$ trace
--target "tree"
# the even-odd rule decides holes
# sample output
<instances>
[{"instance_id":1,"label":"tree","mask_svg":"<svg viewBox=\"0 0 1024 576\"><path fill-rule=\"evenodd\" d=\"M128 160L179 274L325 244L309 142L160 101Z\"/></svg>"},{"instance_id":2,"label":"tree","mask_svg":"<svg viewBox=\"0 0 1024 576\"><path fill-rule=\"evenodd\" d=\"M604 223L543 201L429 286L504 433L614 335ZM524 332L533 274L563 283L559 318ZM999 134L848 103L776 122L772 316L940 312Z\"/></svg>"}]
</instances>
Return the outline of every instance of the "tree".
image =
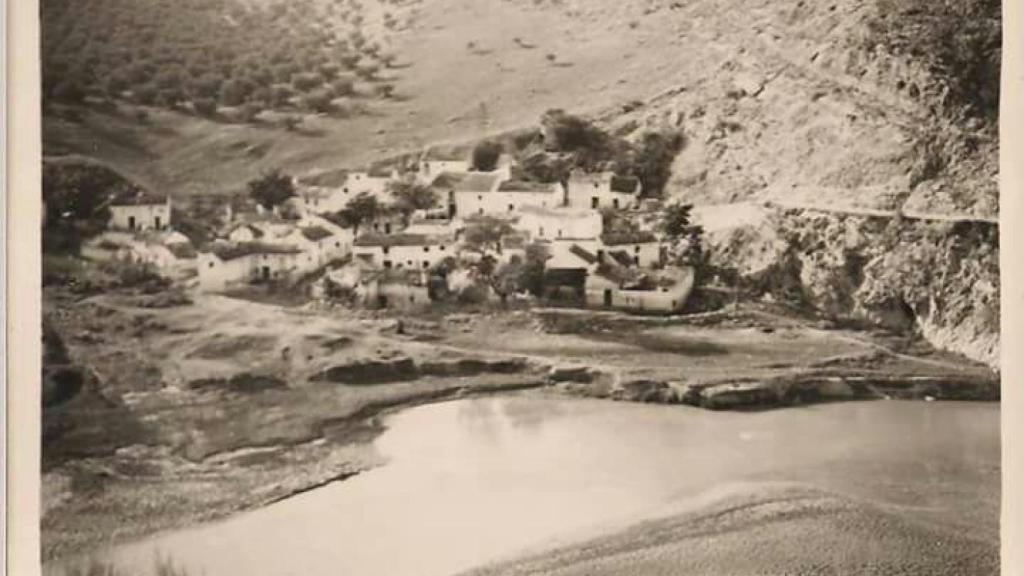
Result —
<instances>
[{"instance_id":1,"label":"tree","mask_svg":"<svg viewBox=\"0 0 1024 576\"><path fill-rule=\"evenodd\" d=\"M277 168L263 174L259 177L248 182L249 195L260 205L269 210L295 195L295 189L292 177L283 173Z\"/></svg>"},{"instance_id":2,"label":"tree","mask_svg":"<svg viewBox=\"0 0 1024 576\"><path fill-rule=\"evenodd\" d=\"M343 226L352 228L354 234L358 234L358 230L361 225L366 222L371 221L383 212L383 208L380 204L376 197L368 193L364 192L359 194L348 202L345 207L338 212L333 219Z\"/></svg>"},{"instance_id":3,"label":"tree","mask_svg":"<svg viewBox=\"0 0 1024 576\"><path fill-rule=\"evenodd\" d=\"M323 88L302 96L303 106L310 111L322 113L327 113L333 111L333 97L330 91Z\"/></svg>"},{"instance_id":4,"label":"tree","mask_svg":"<svg viewBox=\"0 0 1024 576\"><path fill-rule=\"evenodd\" d=\"M677 155L683 148L685 141L681 133L674 131L670 132L656 132L648 133L643 136L640 149L636 152L635 159L634 173L641 180L644 197L661 197L671 174L671 165Z\"/></svg>"},{"instance_id":5,"label":"tree","mask_svg":"<svg viewBox=\"0 0 1024 576\"><path fill-rule=\"evenodd\" d=\"M431 188L415 182L399 181L393 181L388 184L389 193L395 198L395 208L407 218L416 210L427 210L434 207L437 203L437 195Z\"/></svg>"},{"instance_id":6,"label":"tree","mask_svg":"<svg viewBox=\"0 0 1024 576\"><path fill-rule=\"evenodd\" d=\"M603 150L608 146L609 136L604 131L583 118L568 114L561 110L550 110L543 115L541 122L545 135L546 146L550 149L566 152L574 152L582 149Z\"/></svg>"},{"instance_id":7,"label":"tree","mask_svg":"<svg viewBox=\"0 0 1024 576\"><path fill-rule=\"evenodd\" d=\"M465 229L464 240L466 244L470 249L483 253L492 248L498 253L502 253L501 244L501 239L507 235L511 235L514 231L511 225L508 221L490 216L483 216Z\"/></svg>"},{"instance_id":8,"label":"tree","mask_svg":"<svg viewBox=\"0 0 1024 576\"><path fill-rule=\"evenodd\" d=\"M695 267L699 269L706 264L703 249L703 227L692 224L692 204L686 204L675 202L665 207L661 221L661 230L670 244L669 248L671 257L676 263Z\"/></svg>"},{"instance_id":9,"label":"tree","mask_svg":"<svg viewBox=\"0 0 1024 576\"><path fill-rule=\"evenodd\" d=\"M484 141L477 144L472 151L472 165L474 170L485 172L494 171L503 151L503 147L500 143L493 141Z\"/></svg>"},{"instance_id":10,"label":"tree","mask_svg":"<svg viewBox=\"0 0 1024 576\"><path fill-rule=\"evenodd\" d=\"M220 90L220 99L222 103L228 106L237 106L243 103L252 89L251 85L241 80L233 78L224 83Z\"/></svg>"},{"instance_id":11,"label":"tree","mask_svg":"<svg viewBox=\"0 0 1024 576\"><path fill-rule=\"evenodd\" d=\"M550 251L546 245L538 242L534 242L526 246L525 253L525 259L520 271L519 282L519 288L527 290L536 297L540 297L543 293L544 278L544 274L546 267L546 263L551 257Z\"/></svg>"},{"instance_id":12,"label":"tree","mask_svg":"<svg viewBox=\"0 0 1024 576\"><path fill-rule=\"evenodd\" d=\"M205 97L193 99L193 108L196 112L196 114L209 118L217 114L217 101L216 99Z\"/></svg>"}]
</instances>

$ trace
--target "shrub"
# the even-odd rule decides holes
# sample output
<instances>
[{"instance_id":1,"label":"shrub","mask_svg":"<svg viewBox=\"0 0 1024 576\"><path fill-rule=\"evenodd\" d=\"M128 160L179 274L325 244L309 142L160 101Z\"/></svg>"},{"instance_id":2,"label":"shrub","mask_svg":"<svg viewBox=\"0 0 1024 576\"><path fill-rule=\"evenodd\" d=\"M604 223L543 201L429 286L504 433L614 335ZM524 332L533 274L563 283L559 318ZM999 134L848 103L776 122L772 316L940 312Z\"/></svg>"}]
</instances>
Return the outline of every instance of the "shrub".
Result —
<instances>
[{"instance_id":1,"label":"shrub","mask_svg":"<svg viewBox=\"0 0 1024 576\"><path fill-rule=\"evenodd\" d=\"M307 92L324 84L324 77L317 73L302 73L300 74L296 74L292 79L292 86L298 91L303 92Z\"/></svg>"},{"instance_id":2,"label":"shrub","mask_svg":"<svg viewBox=\"0 0 1024 576\"><path fill-rule=\"evenodd\" d=\"M251 92L252 87L246 83L238 79L231 79L224 83L220 91L220 99L223 104L230 106L237 106L242 104Z\"/></svg>"},{"instance_id":3,"label":"shrub","mask_svg":"<svg viewBox=\"0 0 1024 576\"><path fill-rule=\"evenodd\" d=\"M305 108L311 111L322 113L326 113L332 111L333 107L333 96L331 92L325 89L321 89L304 96L302 100Z\"/></svg>"},{"instance_id":4,"label":"shrub","mask_svg":"<svg viewBox=\"0 0 1024 576\"><path fill-rule=\"evenodd\" d=\"M472 165L474 170L489 172L495 169L503 151L503 147L500 143L492 141L482 141L473 148L472 155Z\"/></svg>"},{"instance_id":5,"label":"shrub","mask_svg":"<svg viewBox=\"0 0 1024 576\"><path fill-rule=\"evenodd\" d=\"M268 210L282 203L295 195L295 189L292 177L283 173L278 169L273 169L252 180L247 183L249 195L258 203Z\"/></svg>"},{"instance_id":6,"label":"shrub","mask_svg":"<svg viewBox=\"0 0 1024 576\"><path fill-rule=\"evenodd\" d=\"M336 96L349 96L355 93L354 81L346 77L335 79L332 85L332 90Z\"/></svg>"},{"instance_id":7,"label":"shrub","mask_svg":"<svg viewBox=\"0 0 1024 576\"><path fill-rule=\"evenodd\" d=\"M198 98L193 101L193 108L197 114L206 117L211 117L215 115L217 110L217 102L213 98Z\"/></svg>"}]
</instances>

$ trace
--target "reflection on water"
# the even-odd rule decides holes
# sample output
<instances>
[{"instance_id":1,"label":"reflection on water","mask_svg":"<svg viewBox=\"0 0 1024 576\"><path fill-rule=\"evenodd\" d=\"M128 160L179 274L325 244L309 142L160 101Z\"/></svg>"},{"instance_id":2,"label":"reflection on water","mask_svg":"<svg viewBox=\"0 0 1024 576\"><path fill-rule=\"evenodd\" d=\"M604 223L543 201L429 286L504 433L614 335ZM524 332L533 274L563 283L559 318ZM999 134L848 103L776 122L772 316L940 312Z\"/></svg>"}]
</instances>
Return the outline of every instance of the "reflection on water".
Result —
<instances>
[{"instance_id":1,"label":"reflection on water","mask_svg":"<svg viewBox=\"0 0 1024 576\"><path fill-rule=\"evenodd\" d=\"M933 522L958 523L995 534L998 520L999 442L998 405L985 404L904 402L862 402L753 413L714 413L687 408L524 396L465 400L419 407L393 416L376 445L391 461L384 467L220 523L161 536L114 551L119 563L147 567L157 548L198 573L210 575L416 575L447 574L570 535L621 525L729 482L769 480L798 481L877 502Z\"/></svg>"}]
</instances>

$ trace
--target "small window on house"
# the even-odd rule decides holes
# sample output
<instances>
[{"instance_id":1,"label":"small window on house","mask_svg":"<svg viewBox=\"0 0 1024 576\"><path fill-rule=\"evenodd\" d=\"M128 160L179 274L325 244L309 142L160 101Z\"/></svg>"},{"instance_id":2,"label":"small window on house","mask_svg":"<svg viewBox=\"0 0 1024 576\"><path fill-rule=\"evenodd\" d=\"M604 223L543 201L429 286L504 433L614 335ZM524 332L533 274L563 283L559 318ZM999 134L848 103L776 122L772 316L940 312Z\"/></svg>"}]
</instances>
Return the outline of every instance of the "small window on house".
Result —
<instances>
[{"instance_id":1,"label":"small window on house","mask_svg":"<svg viewBox=\"0 0 1024 576\"><path fill-rule=\"evenodd\" d=\"M383 266L385 269L389 269L393 267L392 261L388 260L384 260L383 262Z\"/></svg>"},{"instance_id":2,"label":"small window on house","mask_svg":"<svg viewBox=\"0 0 1024 576\"><path fill-rule=\"evenodd\" d=\"M424 269L429 268L429 261L424 260L422 264Z\"/></svg>"},{"instance_id":3,"label":"small window on house","mask_svg":"<svg viewBox=\"0 0 1024 576\"><path fill-rule=\"evenodd\" d=\"M212 261L208 263L208 267L211 268L213 268L215 264Z\"/></svg>"},{"instance_id":4,"label":"small window on house","mask_svg":"<svg viewBox=\"0 0 1024 576\"><path fill-rule=\"evenodd\" d=\"M439 251L445 251L445 245L440 245L439 249L441 250Z\"/></svg>"},{"instance_id":5,"label":"small window on house","mask_svg":"<svg viewBox=\"0 0 1024 576\"><path fill-rule=\"evenodd\" d=\"M373 225L374 231L378 231L379 233L380 228L379 223L374 223Z\"/></svg>"},{"instance_id":6,"label":"small window on house","mask_svg":"<svg viewBox=\"0 0 1024 576\"><path fill-rule=\"evenodd\" d=\"M340 242L335 242L335 247L338 248L340 247Z\"/></svg>"},{"instance_id":7,"label":"small window on house","mask_svg":"<svg viewBox=\"0 0 1024 576\"><path fill-rule=\"evenodd\" d=\"M478 195L478 201L482 201L482 195Z\"/></svg>"},{"instance_id":8,"label":"small window on house","mask_svg":"<svg viewBox=\"0 0 1024 576\"><path fill-rule=\"evenodd\" d=\"M634 248L634 251L637 253L639 253L641 249L642 248L638 245L637 244Z\"/></svg>"},{"instance_id":9,"label":"small window on house","mask_svg":"<svg viewBox=\"0 0 1024 576\"><path fill-rule=\"evenodd\" d=\"M383 254L389 254L389 247L385 246L382 249Z\"/></svg>"},{"instance_id":10,"label":"small window on house","mask_svg":"<svg viewBox=\"0 0 1024 576\"><path fill-rule=\"evenodd\" d=\"M424 246L423 249L424 252L429 252L430 250L429 246Z\"/></svg>"},{"instance_id":11,"label":"small window on house","mask_svg":"<svg viewBox=\"0 0 1024 576\"><path fill-rule=\"evenodd\" d=\"M514 206L513 204L509 204L508 206L508 210L509 212L514 211Z\"/></svg>"},{"instance_id":12,"label":"small window on house","mask_svg":"<svg viewBox=\"0 0 1024 576\"><path fill-rule=\"evenodd\" d=\"M562 231L560 228L557 233L557 235L560 239L562 236Z\"/></svg>"},{"instance_id":13,"label":"small window on house","mask_svg":"<svg viewBox=\"0 0 1024 576\"><path fill-rule=\"evenodd\" d=\"M598 208L599 206L599 198L595 196L591 198L591 208Z\"/></svg>"},{"instance_id":14,"label":"small window on house","mask_svg":"<svg viewBox=\"0 0 1024 576\"><path fill-rule=\"evenodd\" d=\"M343 193L347 194L348 192L349 194L349 189L350 188L346 187L343 189Z\"/></svg>"},{"instance_id":15,"label":"small window on house","mask_svg":"<svg viewBox=\"0 0 1024 576\"><path fill-rule=\"evenodd\" d=\"M614 200L613 198L613 206L616 210L617 209L620 207L619 199L615 198Z\"/></svg>"}]
</instances>

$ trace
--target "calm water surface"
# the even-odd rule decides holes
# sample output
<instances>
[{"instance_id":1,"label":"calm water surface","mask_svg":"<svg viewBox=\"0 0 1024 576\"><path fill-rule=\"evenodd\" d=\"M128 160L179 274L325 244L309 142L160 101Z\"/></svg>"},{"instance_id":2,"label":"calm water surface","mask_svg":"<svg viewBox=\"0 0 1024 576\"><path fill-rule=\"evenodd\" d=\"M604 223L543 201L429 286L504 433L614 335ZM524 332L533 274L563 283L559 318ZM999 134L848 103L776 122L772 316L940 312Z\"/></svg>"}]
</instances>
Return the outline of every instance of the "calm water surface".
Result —
<instances>
[{"instance_id":1,"label":"calm water surface","mask_svg":"<svg viewBox=\"0 0 1024 576\"><path fill-rule=\"evenodd\" d=\"M157 551L188 567L193 575L418 575L448 574L503 557L611 529L682 504L737 482L792 481L871 501L930 522L959 525L997 537L999 494L999 404L900 402L857 402L752 413L716 413L675 406L657 406L524 395L457 401L414 408L391 417L376 446L390 461L383 467L219 523L154 537L113 551L119 565L150 569Z\"/></svg>"}]
</instances>

